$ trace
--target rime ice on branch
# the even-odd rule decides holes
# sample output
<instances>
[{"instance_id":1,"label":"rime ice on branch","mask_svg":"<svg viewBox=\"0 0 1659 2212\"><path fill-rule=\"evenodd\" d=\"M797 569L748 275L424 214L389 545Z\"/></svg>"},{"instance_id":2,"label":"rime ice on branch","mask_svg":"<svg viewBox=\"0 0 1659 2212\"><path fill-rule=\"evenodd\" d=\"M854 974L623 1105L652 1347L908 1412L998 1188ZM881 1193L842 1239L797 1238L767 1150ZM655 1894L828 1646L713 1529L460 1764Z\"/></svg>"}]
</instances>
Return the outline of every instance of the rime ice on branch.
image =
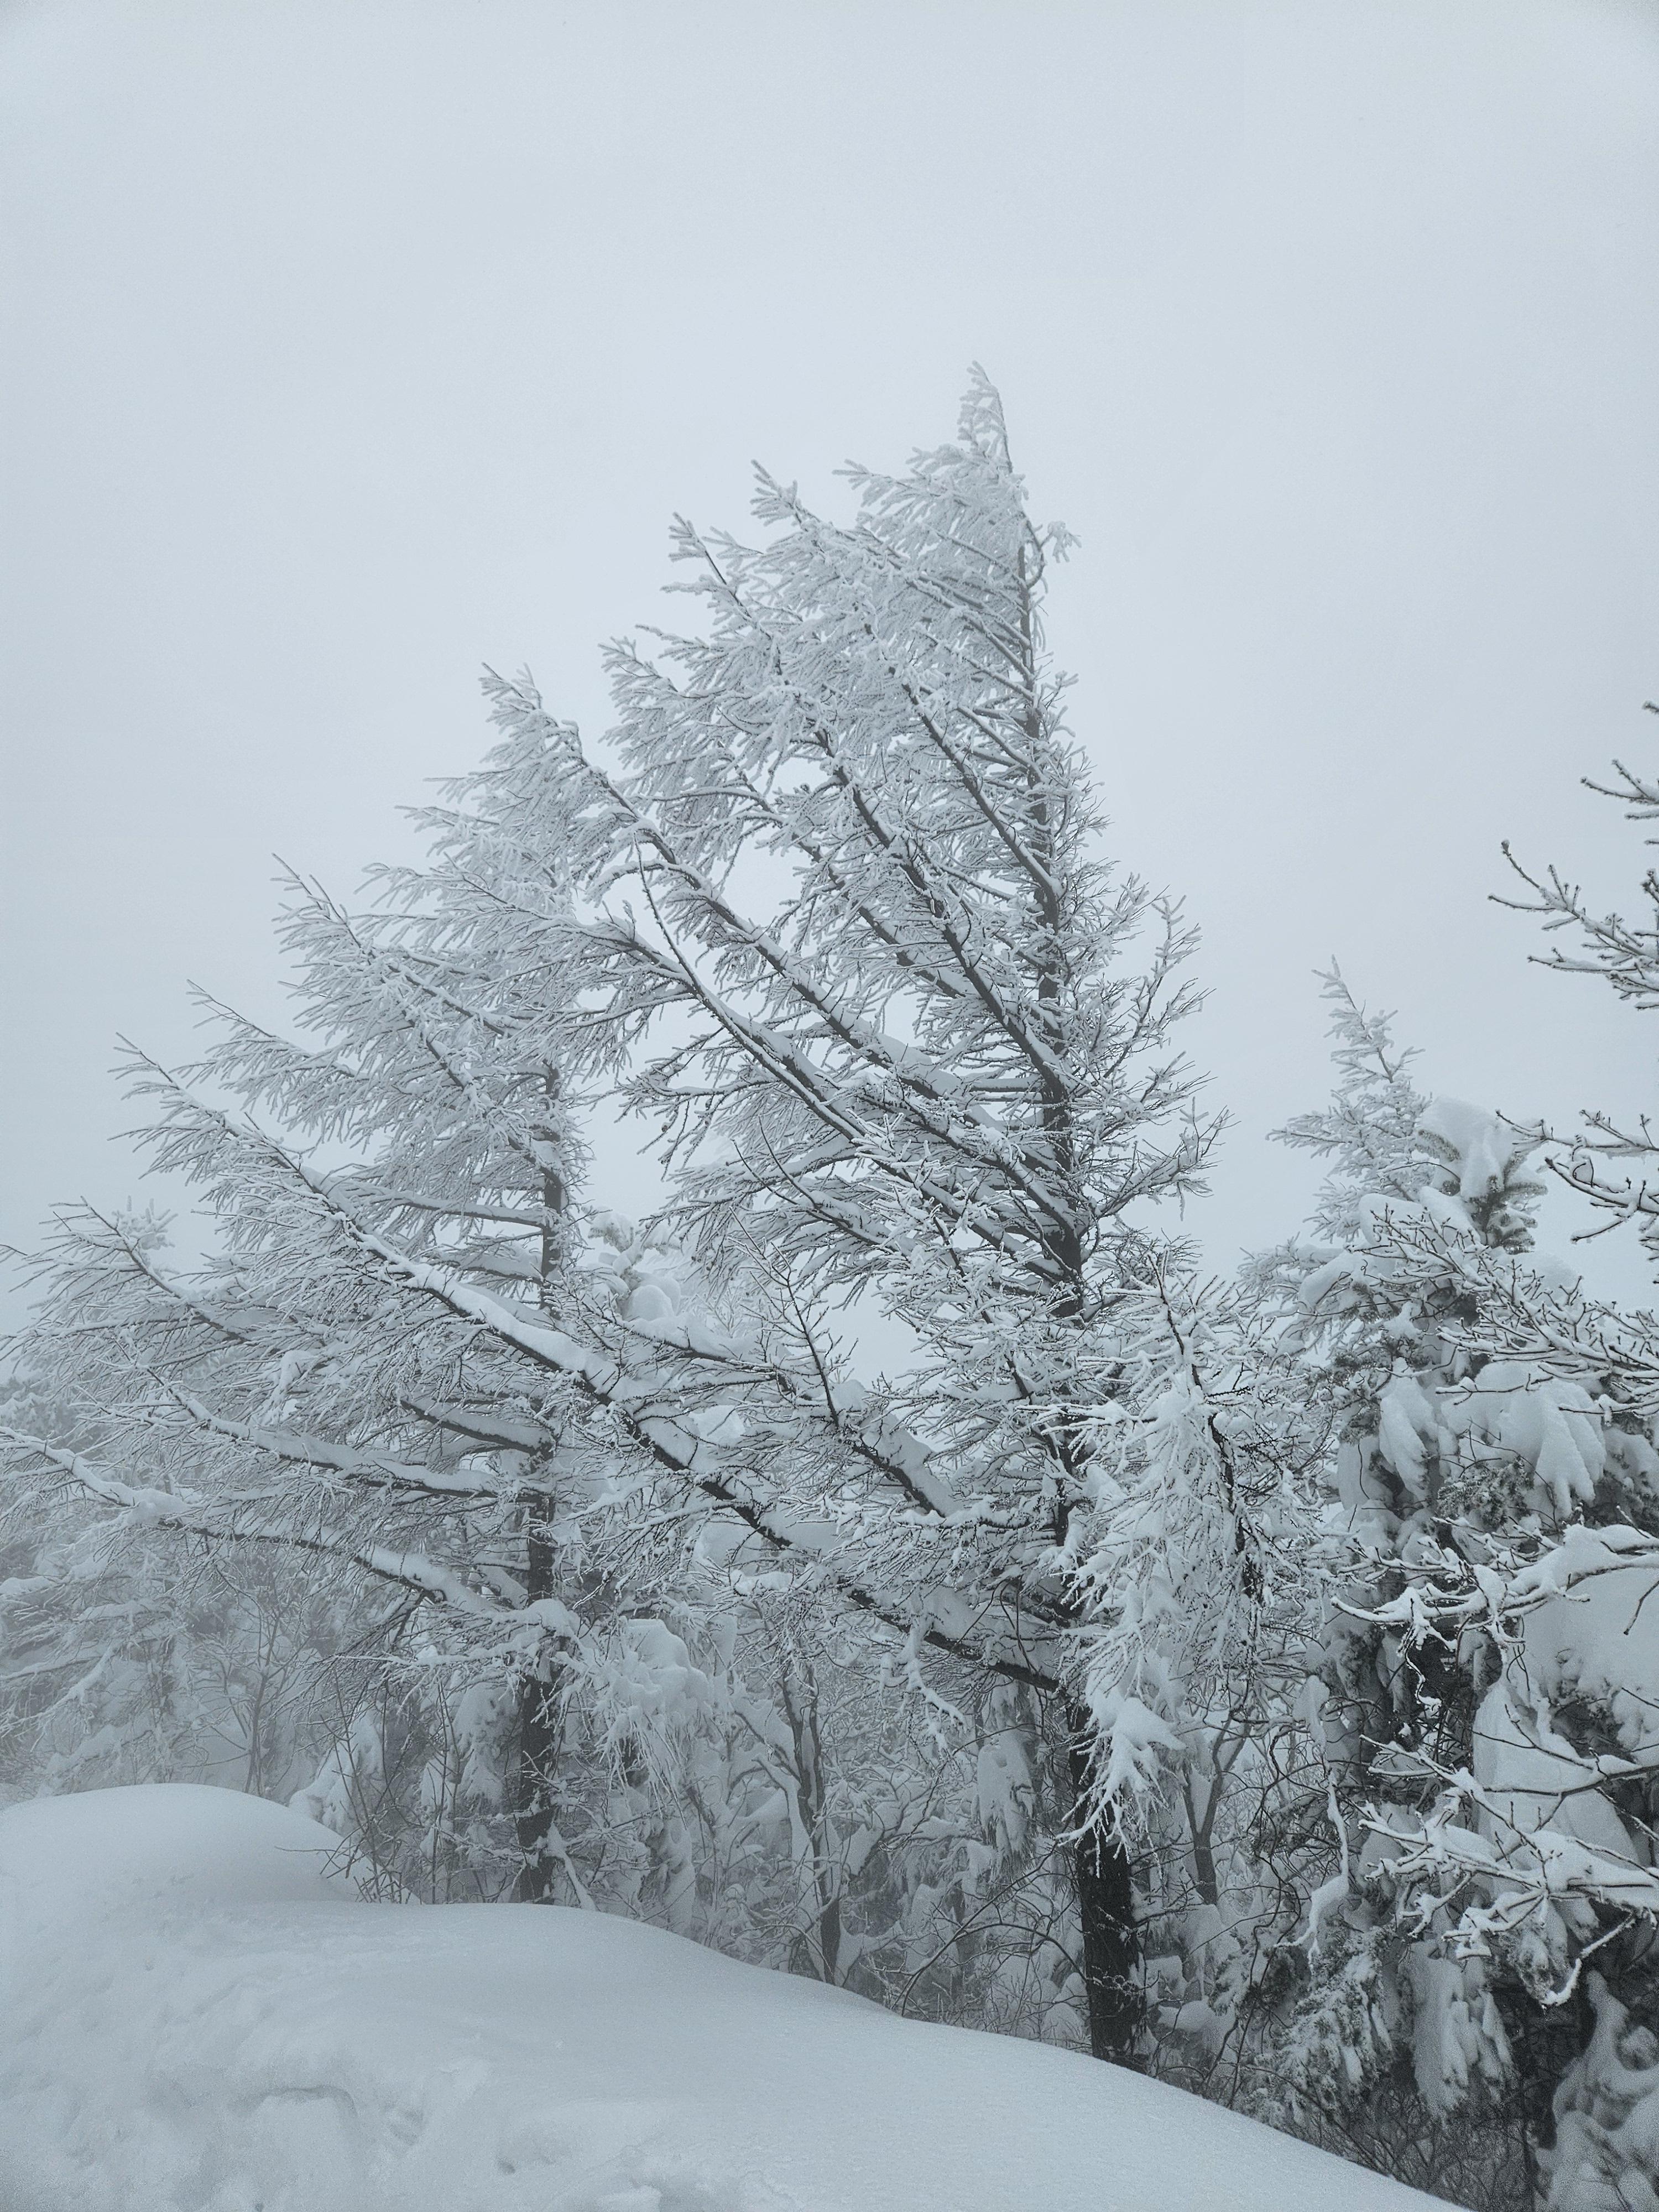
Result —
<instances>
[{"instance_id":1,"label":"rime ice on branch","mask_svg":"<svg viewBox=\"0 0 1659 2212\"><path fill-rule=\"evenodd\" d=\"M1043 574L1066 539L1027 520L995 393L981 380L969 391L957 440L893 479L856 470L857 520L835 526L763 475L755 511L775 532L759 549L678 529L707 630L612 653L620 768L608 772L522 684L500 686L496 713L514 745L540 742L567 820L580 908L568 957L586 994L575 1026L591 1066L614 1071L629 1108L657 1125L675 1182L672 1224L755 1317L752 1373L742 1401L750 1443L699 1457L683 1480L780 1554L908 1637L1060 1703L1082 1830L1076 1848L1094 2048L1127 2057L1139 2037L1129 1862L1085 1650L1096 1596L1077 1568L1093 1549L1103 1507L1095 1423L1114 1397L1165 1245L1150 1203L1194 1191L1214 1125L1194 1117L1194 1081L1170 1035L1194 1000L1181 973L1192 942L1173 908L1096 857L1100 818L1042 641ZM902 1326L919 1351L902 1384L859 1389L837 1357L827 1316L854 1301ZM732 1348L686 1340L672 1365L678 1400L732 1403Z\"/></svg>"}]
</instances>

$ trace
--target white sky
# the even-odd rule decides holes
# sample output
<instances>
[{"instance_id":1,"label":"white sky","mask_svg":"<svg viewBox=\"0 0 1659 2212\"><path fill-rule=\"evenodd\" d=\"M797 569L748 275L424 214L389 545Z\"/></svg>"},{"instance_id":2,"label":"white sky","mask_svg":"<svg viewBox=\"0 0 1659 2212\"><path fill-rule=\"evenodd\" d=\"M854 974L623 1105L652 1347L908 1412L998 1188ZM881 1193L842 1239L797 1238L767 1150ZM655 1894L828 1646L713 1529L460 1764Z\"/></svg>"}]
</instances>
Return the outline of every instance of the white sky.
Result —
<instances>
[{"instance_id":1,"label":"white sky","mask_svg":"<svg viewBox=\"0 0 1659 2212\"><path fill-rule=\"evenodd\" d=\"M1424 1081L1521 1115L1651 1097L1650 1033L1603 993L1529 969L1533 926L1491 906L1503 836L1633 905L1638 836L1575 782L1616 752L1651 763L1659 725L1638 710L1659 689L1659 11L1653 5L994 1L544 5L46 0L0 7L0 1237L27 1243L54 1198L141 1195L107 1067L118 1030L168 1055L189 1050L186 976L267 1017L278 1009L271 852L351 890L365 862L403 849L394 811L482 748L477 665L532 665L552 706L603 727L597 641L661 616L668 515L742 526L752 456L830 501L844 455L886 465L948 434L970 358L1000 380L1038 516L1061 515L1084 539L1054 594L1049 629L1127 862L1188 896L1213 997L1190 1041L1238 1121L1198 1223L1217 1261L1293 1227L1312 1178L1264 1133L1328 1087L1315 967L1330 955L1425 1048ZM624 1155L611 1149L605 1195L629 1203ZM1599 1245L1610 1282L1637 1270Z\"/></svg>"}]
</instances>

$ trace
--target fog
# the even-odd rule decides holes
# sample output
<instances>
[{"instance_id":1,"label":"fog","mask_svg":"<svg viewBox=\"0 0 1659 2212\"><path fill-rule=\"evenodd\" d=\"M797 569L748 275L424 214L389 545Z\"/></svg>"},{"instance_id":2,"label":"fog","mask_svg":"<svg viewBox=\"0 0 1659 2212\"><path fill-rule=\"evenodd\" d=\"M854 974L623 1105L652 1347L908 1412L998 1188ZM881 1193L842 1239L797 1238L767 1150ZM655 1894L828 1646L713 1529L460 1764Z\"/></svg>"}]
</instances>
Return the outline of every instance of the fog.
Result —
<instances>
[{"instance_id":1,"label":"fog","mask_svg":"<svg viewBox=\"0 0 1659 2212\"><path fill-rule=\"evenodd\" d=\"M185 979L280 1019L272 854L349 893L366 862L407 849L397 811L483 749L477 668L529 665L557 711L605 727L599 641L659 619L670 514L742 526L755 458L834 503L843 457L888 465L948 434L970 360L999 380L1036 514L1063 517L1082 540L1053 592L1049 634L1127 864L1186 897L1212 996L1189 1040L1237 1122L1195 1224L1218 1265L1296 1226L1315 1172L1266 1133L1327 1088L1316 968L1334 954L1366 1000L1396 1008L1427 1085L1530 1117L1650 1097L1650 1035L1605 992L1531 968L1533 926L1489 902L1506 882L1500 840L1636 905L1641 836L1577 784L1614 755L1652 760L1659 546L1659 16L1642 6L1114 4L651 5L58 4L0 14L3 389L0 1238L27 1244L52 1200L143 1195L109 1064L118 1030L167 1057L191 1049ZM626 1141L601 1141L601 1195L638 1196ZM1638 1284L1636 1257L1608 1239L1591 1256L1609 1285Z\"/></svg>"}]
</instances>

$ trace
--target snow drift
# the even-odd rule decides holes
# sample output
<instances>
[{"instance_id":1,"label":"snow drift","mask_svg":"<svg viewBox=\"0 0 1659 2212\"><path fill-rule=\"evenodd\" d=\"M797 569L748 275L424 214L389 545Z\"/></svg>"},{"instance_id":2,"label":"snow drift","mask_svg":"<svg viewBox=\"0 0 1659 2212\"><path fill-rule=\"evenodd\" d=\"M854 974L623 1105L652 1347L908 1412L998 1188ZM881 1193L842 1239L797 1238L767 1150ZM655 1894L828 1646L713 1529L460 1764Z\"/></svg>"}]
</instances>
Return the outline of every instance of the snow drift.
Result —
<instances>
[{"instance_id":1,"label":"snow drift","mask_svg":"<svg viewBox=\"0 0 1659 2212\"><path fill-rule=\"evenodd\" d=\"M331 1862L338 1838L297 1814L246 1795L188 1786L150 1786L34 1801L0 1811L0 2208L6 2212L1405 2212L1430 2200L1218 2108L1093 2061L1010 2039L904 2021L846 1993L750 1968L636 1923L546 1906L363 1905Z\"/></svg>"}]
</instances>

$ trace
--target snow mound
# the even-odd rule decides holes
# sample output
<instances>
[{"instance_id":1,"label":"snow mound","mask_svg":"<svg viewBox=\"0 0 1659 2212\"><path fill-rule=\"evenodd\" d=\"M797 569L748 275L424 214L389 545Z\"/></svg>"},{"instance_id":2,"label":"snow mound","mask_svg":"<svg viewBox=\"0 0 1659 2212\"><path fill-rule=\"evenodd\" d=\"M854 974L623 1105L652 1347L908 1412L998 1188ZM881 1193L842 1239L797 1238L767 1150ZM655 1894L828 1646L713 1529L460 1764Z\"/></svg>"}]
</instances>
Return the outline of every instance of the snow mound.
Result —
<instances>
[{"instance_id":1,"label":"snow mound","mask_svg":"<svg viewBox=\"0 0 1659 2212\"><path fill-rule=\"evenodd\" d=\"M0 2212L1387 2212L1431 2200L1181 2093L1084 2058L1001 2038L906 2022L847 1994L738 1965L665 1933L615 1918L536 1905L410 1907L358 1903L328 1860L337 1839L297 1813L232 1792L178 1786L112 1790L25 1803L0 1813Z\"/></svg>"}]
</instances>

